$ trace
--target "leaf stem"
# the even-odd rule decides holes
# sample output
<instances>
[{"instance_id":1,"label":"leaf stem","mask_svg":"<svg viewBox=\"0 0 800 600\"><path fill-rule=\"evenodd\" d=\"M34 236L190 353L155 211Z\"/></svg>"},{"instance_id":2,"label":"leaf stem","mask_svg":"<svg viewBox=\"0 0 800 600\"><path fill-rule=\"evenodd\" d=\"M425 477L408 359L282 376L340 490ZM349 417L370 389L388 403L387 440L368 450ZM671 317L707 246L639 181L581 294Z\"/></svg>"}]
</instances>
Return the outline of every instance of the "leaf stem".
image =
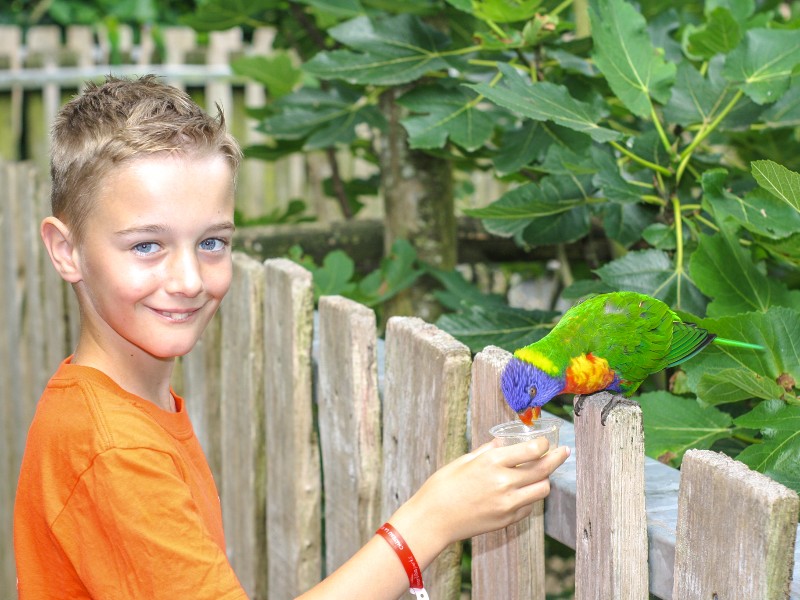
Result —
<instances>
[{"instance_id":1,"label":"leaf stem","mask_svg":"<svg viewBox=\"0 0 800 600\"><path fill-rule=\"evenodd\" d=\"M675 257L676 267L676 272L681 272L683 269L683 227L681 211L681 204L677 195L673 195L671 199L672 200L674 217L675 221L676 251Z\"/></svg>"},{"instance_id":2,"label":"leaf stem","mask_svg":"<svg viewBox=\"0 0 800 600\"><path fill-rule=\"evenodd\" d=\"M663 198L659 196L650 194L646 194L639 197L644 201L651 204L656 204L663 207L666 203Z\"/></svg>"},{"instance_id":3,"label":"leaf stem","mask_svg":"<svg viewBox=\"0 0 800 600\"><path fill-rule=\"evenodd\" d=\"M697 135L689 145L683 150L679 156L680 162L676 174L676 184L680 183L681 178L695 149L713 132L736 105L743 95L743 91L741 89L736 92L731 100L710 124L699 131Z\"/></svg>"},{"instance_id":4,"label":"leaf stem","mask_svg":"<svg viewBox=\"0 0 800 600\"><path fill-rule=\"evenodd\" d=\"M610 141L609 143L620 152L635 162L641 165L668 176L672 176L672 172L668 169L662 166L647 160L637 155L620 144L614 141Z\"/></svg>"},{"instance_id":5,"label":"leaf stem","mask_svg":"<svg viewBox=\"0 0 800 600\"><path fill-rule=\"evenodd\" d=\"M651 117L660 139L668 155L673 156L675 155L675 151L673 150L664 130L654 106L651 101L650 105Z\"/></svg>"},{"instance_id":6,"label":"leaf stem","mask_svg":"<svg viewBox=\"0 0 800 600\"><path fill-rule=\"evenodd\" d=\"M552 16L556 16L559 14L570 5L573 4L573 0L565 0L551 11L548 13Z\"/></svg>"}]
</instances>

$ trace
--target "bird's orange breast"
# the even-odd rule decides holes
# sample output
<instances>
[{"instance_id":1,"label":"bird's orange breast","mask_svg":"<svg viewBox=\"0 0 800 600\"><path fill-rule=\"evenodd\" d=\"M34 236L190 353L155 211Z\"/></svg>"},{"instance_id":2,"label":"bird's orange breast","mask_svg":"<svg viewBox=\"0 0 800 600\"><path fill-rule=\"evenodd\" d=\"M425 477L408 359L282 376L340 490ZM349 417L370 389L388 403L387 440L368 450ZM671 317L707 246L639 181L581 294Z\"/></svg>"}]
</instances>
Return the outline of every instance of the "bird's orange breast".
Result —
<instances>
[{"instance_id":1,"label":"bird's orange breast","mask_svg":"<svg viewBox=\"0 0 800 600\"><path fill-rule=\"evenodd\" d=\"M605 359L587 353L571 359L565 373L566 384L564 389L566 393L587 394L605 389L613 382L615 374Z\"/></svg>"}]
</instances>

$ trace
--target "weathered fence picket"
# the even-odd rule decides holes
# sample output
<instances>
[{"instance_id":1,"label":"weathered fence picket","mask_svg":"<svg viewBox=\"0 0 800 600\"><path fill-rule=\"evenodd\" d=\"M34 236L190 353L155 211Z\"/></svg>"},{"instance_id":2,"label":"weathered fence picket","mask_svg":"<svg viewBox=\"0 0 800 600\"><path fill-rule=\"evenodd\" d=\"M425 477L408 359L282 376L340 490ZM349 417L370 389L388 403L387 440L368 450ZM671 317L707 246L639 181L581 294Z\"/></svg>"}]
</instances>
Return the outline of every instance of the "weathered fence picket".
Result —
<instances>
[{"instance_id":1,"label":"weathered fence picket","mask_svg":"<svg viewBox=\"0 0 800 600\"><path fill-rule=\"evenodd\" d=\"M532 515L518 523L497 531L476 537L472 544L472 587L474 598L505 598L509 600L545 600L544 539L544 501L536 502ZM488 430L494 425L509 419L508 410L499 387L499 380L502 369L511 357L510 353L497 347L489 346L475 356L472 369L472 388L470 396L472 449L492 440Z\"/></svg>"},{"instance_id":2,"label":"weathered fence picket","mask_svg":"<svg viewBox=\"0 0 800 600\"><path fill-rule=\"evenodd\" d=\"M447 334L416 318L393 318L388 323L385 343L375 338L375 315L370 309L343 298L321 298L315 350L311 274L284 258L260 262L237 252L234 257L234 281L227 299L195 349L181 361L175 384L186 401L220 489L230 560L252 598L280 600L298 595L346 559L434 470L464 451L488 440L488 426L511 418L499 394L499 374L510 354L490 346L472 360L467 349ZM662 598L735 600L800 598L797 530L798 494L722 455L705 451L687 452L678 496L678 472L643 456L640 411L624 404L610 413L605 428L599 424L599 412L607 397L589 397L575 426L563 424L560 441L577 448L575 454L551 478L551 494L529 519L510 528L473 539L473 599L542 599L544 533L576 548L578 598L647 598L648 570L651 592ZM31 165L0 164L0 282L5 300L0 311L0 394L0 598L14 598L15 577L10 535L14 492L27 427L46 378L74 346L78 314L70 291L55 274L38 239L38 222L47 212L47 190L33 178ZM433 599L458 598L460 547L455 544L424 575Z\"/></svg>"},{"instance_id":3,"label":"weathered fence picket","mask_svg":"<svg viewBox=\"0 0 800 600\"><path fill-rule=\"evenodd\" d=\"M605 424L601 424L601 410L613 397L605 392L583 398L583 409L575 420L577 480L576 565L576 586L575 595L577 600L606 600L610 598L622 600L648 600L648 546L645 501L644 468L644 440L640 406L621 404L608 414Z\"/></svg>"},{"instance_id":4,"label":"weathered fence picket","mask_svg":"<svg viewBox=\"0 0 800 600\"><path fill-rule=\"evenodd\" d=\"M678 522L675 559L676 573L673 600L744 598L771 600L785 599L789 593L800 505L798 495L771 479L724 455L707 451L689 450L684 457L678 508L680 518Z\"/></svg>"}]
</instances>

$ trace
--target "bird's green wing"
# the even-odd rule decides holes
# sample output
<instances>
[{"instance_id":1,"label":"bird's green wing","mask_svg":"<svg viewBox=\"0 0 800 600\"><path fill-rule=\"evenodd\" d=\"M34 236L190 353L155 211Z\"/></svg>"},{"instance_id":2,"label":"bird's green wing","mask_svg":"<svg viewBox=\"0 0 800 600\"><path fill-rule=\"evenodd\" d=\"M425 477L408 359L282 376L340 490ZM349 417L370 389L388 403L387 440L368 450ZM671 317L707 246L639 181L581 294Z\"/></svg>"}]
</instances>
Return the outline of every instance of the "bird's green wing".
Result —
<instances>
[{"instance_id":1,"label":"bird's green wing","mask_svg":"<svg viewBox=\"0 0 800 600\"><path fill-rule=\"evenodd\" d=\"M665 366L670 367L678 365L688 360L700 352L715 339L716 335L710 333L706 330L692 323L686 323L679 320L673 322L673 332L672 343L665 358L668 364Z\"/></svg>"}]
</instances>

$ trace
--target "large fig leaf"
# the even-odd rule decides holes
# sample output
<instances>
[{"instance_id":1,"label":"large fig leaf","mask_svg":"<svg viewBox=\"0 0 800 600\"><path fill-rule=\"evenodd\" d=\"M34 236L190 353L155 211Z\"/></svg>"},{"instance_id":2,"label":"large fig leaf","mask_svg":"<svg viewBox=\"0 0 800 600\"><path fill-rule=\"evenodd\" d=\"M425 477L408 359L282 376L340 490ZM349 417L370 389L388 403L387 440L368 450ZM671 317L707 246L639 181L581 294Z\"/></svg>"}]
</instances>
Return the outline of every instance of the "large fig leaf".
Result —
<instances>
[{"instance_id":1,"label":"large fig leaf","mask_svg":"<svg viewBox=\"0 0 800 600\"><path fill-rule=\"evenodd\" d=\"M777 382L788 377L800 382L800 313L796 310L784 307L774 307L765 313L754 312L715 319L700 320L698 324L722 337L761 345L765 350L753 350L712 344L691 360L681 365L687 374L687 383L704 403L712 405L733 402L754 397L773 399L779 398L786 392Z\"/></svg>"},{"instance_id":2,"label":"large fig leaf","mask_svg":"<svg viewBox=\"0 0 800 600\"><path fill-rule=\"evenodd\" d=\"M703 407L693 398L680 397L665 391L643 393L636 398L642 408L645 437L645 451L647 456L680 459L688 449L707 449L717 440L730 437L732 420L731 416L715 408Z\"/></svg>"},{"instance_id":3,"label":"large fig leaf","mask_svg":"<svg viewBox=\"0 0 800 600\"><path fill-rule=\"evenodd\" d=\"M740 44L727 56L723 73L726 78L740 85L745 94L758 104L772 103L780 99L789 87L794 69L800 62L800 30L752 29L747 31Z\"/></svg>"},{"instance_id":4,"label":"large fig leaf","mask_svg":"<svg viewBox=\"0 0 800 600\"><path fill-rule=\"evenodd\" d=\"M800 213L800 175L770 160L760 160L751 162L752 173L758 184L763 188L776 196Z\"/></svg>"},{"instance_id":5,"label":"large fig leaf","mask_svg":"<svg viewBox=\"0 0 800 600\"><path fill-rule=\"evenodd\" d=\"M539 121L551 121L557 124L590 135L596 142L605 142L621 138L622 134L597 124L604 114L603 109L596 105L580 101L572 97L566 87L547 82L533 83L521 75L511 66L501 62L498 67L504 77L496 87L483 83L469 86L493 102L523 116Z\"/></svg>"},{"instance_id":6,"label":"large fig leaf","mask_svg":"<svg viewBox=\"0 0 800 600\"><path fill-rule=\"evenodd\" d=\"M800 406L787 404L781 401L761 402L754 410L737 418L735 424L741 427L760 430L763 436L763 442L746 447L736 458L755 470L765 473L777 481L795 490L800 491L800 421Z\"/></svg>"},{"instance_id":7,"label":"large fig leaf","mask_svg":"<svg viewBox=\"0 0 800 600\"><path fill-rule=\"evenodd\" d=\"M652 249L641 251L633 251L620 258L606 264L595 271L604 283L615 289L641 292L660 299L674 308L696 314L703 314L706 300L691 280L684 269L678 269L668 254L660 250Z\"/></svg>"},{"instance_id":8,"label":"large fig leaf","mask_svg":"<svg viewBox=\"0 0 800 600\"><path fill-rule=\"evenodd\" d=\"M441 86L425 86L413 90L399 98L399 103L417 114L404 118L401 122L409 134L409 143L412 148L442 148L448 140L471 152L483 146L493 133L494 121L489 113L477 107L475 93L462 87L455 89L447 89Z\"/></svg>"},{"instance_id":9,"label":"large fig leaf","mask_svg":"<svg viewBox=\"0 0 800 600\"><path fill-rule=\"evenodd\" d=\"M303 66L306 71L323 79L342 79L355 84L398 85L418 79L430 72L448 68L448 62L440 55L449 44L449 38L437 30L411 15L405 14L374 21L366 17L358 17L330 29L328 33L342 44L352 49L321 52Z\"/></svg>"},{"instance_id":10,"label":"large fig leaf","mask_svg":"<svg viewBox=\"0 0 800 600\"><path fill-rule=\"evenodd\" d=\"M622 0L594 0L589 3L594 45L594 57L596 65L605 76L612 90L632 113L643 118L651 118L652 98L663 104L668 100L671 87L675 77L675 64L666 62L655 49L646 28L646 21L640 12L629 3Z\"/></svg>"},{"instance_id":11,"label":"large fig leaf","mask_svg":"<svg viewBox=\"0 0 800 600\"><path fill-rule=\"evenodd\" d=\"M690 258L690 272L698 288L713 300L708 306L708 315L712 317L751 311L765 312L772 306L800 306L800 291L790 291L783 282L766 276L757 266L748 253L729 230L723 227L718 235L710 236L702 235L697 249Z\"/></svg>"}]
</instances>

